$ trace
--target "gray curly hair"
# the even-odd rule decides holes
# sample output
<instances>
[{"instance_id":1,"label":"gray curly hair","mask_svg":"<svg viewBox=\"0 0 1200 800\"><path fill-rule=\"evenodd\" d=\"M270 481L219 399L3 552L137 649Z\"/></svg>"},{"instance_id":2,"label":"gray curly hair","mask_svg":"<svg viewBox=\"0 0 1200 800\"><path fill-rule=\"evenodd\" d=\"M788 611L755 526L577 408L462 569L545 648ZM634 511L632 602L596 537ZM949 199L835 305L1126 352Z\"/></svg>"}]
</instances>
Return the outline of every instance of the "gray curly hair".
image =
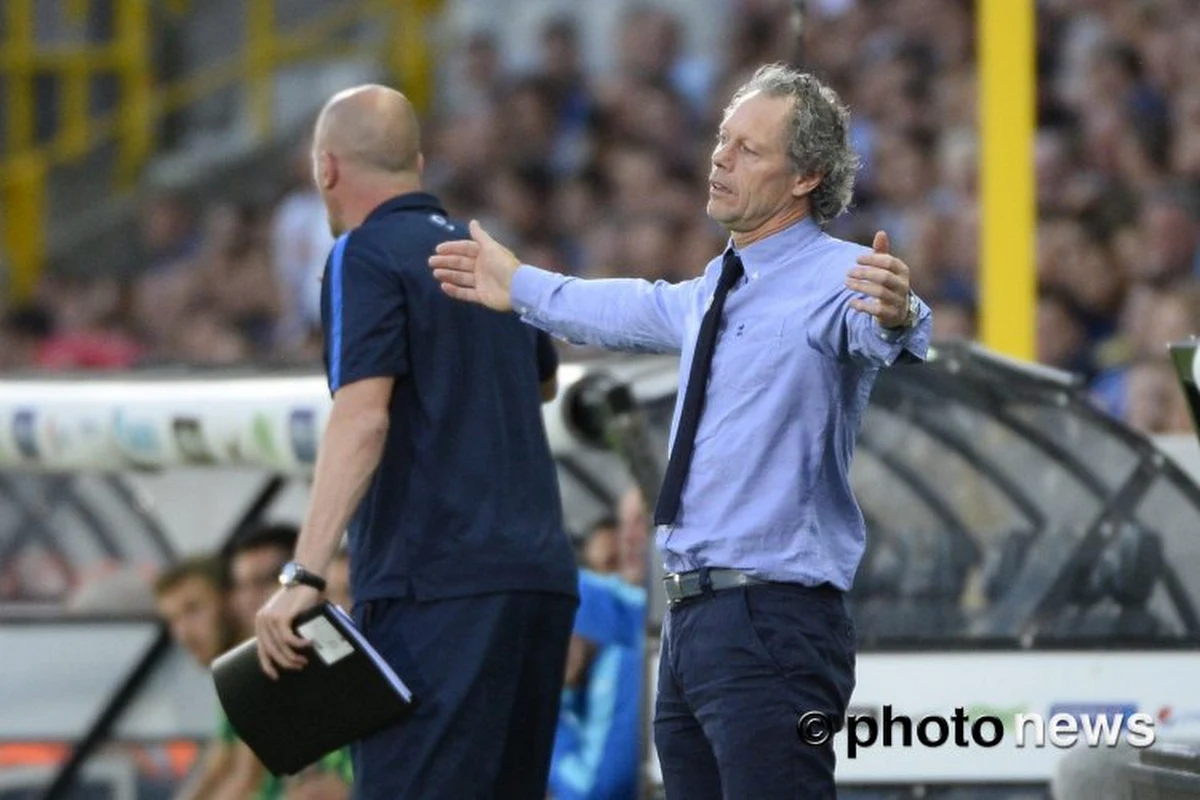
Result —
<instances>
[{"instance_id":1,"label":"gray curly hair","mask_svg":"<svg viewBox=\"0 0 1200 800\"><path fill-rule=\"evenodd\" d=\"M781 63L763 65L735 93L725 111L727 116L747 95L757 92L776 97L791 97L795 100L789 126L787 146L790 160L798 174L805 176L820 174L823 178L810 195L811 213L816 223L824 225L845 211L850 204L855 178L860 162L849 141L849 111L833 89L823 84L815 77Z\"/></svg>"}]
</instances>

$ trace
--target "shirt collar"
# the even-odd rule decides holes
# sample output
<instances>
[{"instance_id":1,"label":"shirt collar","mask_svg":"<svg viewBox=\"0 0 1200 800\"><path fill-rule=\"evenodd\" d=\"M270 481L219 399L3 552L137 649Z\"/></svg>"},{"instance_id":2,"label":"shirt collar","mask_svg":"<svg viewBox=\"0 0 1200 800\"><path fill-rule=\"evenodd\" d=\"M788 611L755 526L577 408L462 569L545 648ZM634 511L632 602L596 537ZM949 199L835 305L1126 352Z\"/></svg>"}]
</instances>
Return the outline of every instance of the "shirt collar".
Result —
<instances>
[{"instance_id":1,"label":"shirt collar","mask_svg":"<svg viewBox=\"0 0 1200 800\"><path fill-rule=\"evenodd\" d=\"M398 195L382 203L369 213L364 222L369 222L397 212L406 211L428 211L445 215L446 213L439 201L433 194L418 191Z\"/></svg>"},{"instance_id":2,"label":"shirt collar","mask_svg":"<svg viewBox=\"0 0 1200 800\"><path fill-rule=\"evenodd\" d=\"M795 223L767 237L741 249L734 248L743 261L747 275L758 272L770 271L779 267L791 256L807 248L816 241L821 234L821 230L811 216L806 216ZM733 248L732 238L726 248Z\"/></svg>"}]
</instances>

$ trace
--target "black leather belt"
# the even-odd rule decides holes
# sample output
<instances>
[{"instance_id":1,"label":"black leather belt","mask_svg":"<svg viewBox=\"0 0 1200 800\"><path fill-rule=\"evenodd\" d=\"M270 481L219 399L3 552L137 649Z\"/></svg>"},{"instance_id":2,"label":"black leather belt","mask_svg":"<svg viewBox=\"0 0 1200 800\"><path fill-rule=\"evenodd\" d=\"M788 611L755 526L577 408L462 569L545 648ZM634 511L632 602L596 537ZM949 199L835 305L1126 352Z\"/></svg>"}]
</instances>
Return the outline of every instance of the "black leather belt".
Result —
<instances>
[{"instance_id":1,"label":"black leather belt","mask_svg":"<svg viewBox=\"0 0 1200 800\"><path fill-rule=\"evenodd\" d=\"M740 570L721 568L668 574L663 578L669 604L674 605L688 599L703 595L707 591L720 591L744 586L768 583L768 581L754 577ZM707 571L707 587L705 586L704 575Z\"/></svg>"}]
</instances>

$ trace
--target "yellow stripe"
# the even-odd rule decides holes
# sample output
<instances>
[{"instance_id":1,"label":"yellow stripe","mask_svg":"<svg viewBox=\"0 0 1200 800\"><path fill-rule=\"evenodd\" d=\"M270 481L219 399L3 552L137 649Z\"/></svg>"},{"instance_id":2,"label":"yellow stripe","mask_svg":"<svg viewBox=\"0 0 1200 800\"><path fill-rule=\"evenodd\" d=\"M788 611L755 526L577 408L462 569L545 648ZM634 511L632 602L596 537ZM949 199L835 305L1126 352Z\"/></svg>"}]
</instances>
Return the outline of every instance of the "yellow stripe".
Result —
<instances>
[{"instance_id":1,"label":"yellow stripe","mask_svg":"<svg viewBox=\"0 0 1200 800\"><path fill-rule=\"evenodd\" d=\"M34 106L32 64L35 56L34 35L34 17L32 0L8 0L4 5L4 23L7 30L7 39L3 44L6 66L6 86L8 94L6 150L11 153L20 152L33 145L34 121Z\"/></svg>"},{"instance_id":2,"label":"yellow stripe","mask_svg":"<svg viewBox=\"0 0 1200 800\"><path fill-rule=\"evenodd\" d=\"M1035 128L1035 101L1034 0L977 0L977 40L979 44L981 229L980 298L980 329L982 342L988 347L1020 359L1033 360L1036 355L1036 281L1034 236L1036 220L1033 162L1033 143Z\"/></svg>"},{"instance_id":3,"label":"yellow stripe","mask_svg":"<svg viewBox=\"0 0 1200 800\"><path fill-rule=\"evenodd\" d=\"M37 154L29 154L10 159L5 166L7 171L0 180L0 202L3 237L2 245L11 260L7 289L9 299L18 303L32 298L37 287L45 251L44 230L42 223L44 208L45 164ZM4 288L0 288L0 296L4 296Z\"/></svg>"},{"instance_id":4,"label":"yellow stripe","mask_svg":"<svg viewBox=\"0 0 1200 800\"><path fill-rule=\"evenodd\" d=\"M274 49L275 37L274 0L251 0L247 5L246 31L247 41L245 53L250 103L250 113L254 135L262 139L270 135L273 118Z\"/></svg>"}]
</instances>

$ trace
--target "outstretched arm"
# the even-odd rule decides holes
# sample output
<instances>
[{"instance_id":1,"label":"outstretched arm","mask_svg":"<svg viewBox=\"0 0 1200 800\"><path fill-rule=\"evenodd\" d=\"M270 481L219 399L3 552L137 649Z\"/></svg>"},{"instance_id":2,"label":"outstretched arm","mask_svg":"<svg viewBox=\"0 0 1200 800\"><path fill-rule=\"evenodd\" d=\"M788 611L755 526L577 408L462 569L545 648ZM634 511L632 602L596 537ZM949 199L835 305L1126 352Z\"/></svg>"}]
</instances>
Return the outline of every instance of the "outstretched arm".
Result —
<instances>
[{"instance_id":1,"label":"outstretched arm","mask_svg":"<svg viewBox=\"0 0 1200 800\"><path fill-rule=\"evenodd\" d=\"M576 343L630 351L672 352L680 350L684 326L700 283L699 279L678 284L630 279L584 280L567 277L522 264L516 256L493 239L475 220L470 225L472 240L442 243L430 261L433 273L449 297L478 303L500 311L516 310L526 322Z\"/></svg>"}]
</instances>

